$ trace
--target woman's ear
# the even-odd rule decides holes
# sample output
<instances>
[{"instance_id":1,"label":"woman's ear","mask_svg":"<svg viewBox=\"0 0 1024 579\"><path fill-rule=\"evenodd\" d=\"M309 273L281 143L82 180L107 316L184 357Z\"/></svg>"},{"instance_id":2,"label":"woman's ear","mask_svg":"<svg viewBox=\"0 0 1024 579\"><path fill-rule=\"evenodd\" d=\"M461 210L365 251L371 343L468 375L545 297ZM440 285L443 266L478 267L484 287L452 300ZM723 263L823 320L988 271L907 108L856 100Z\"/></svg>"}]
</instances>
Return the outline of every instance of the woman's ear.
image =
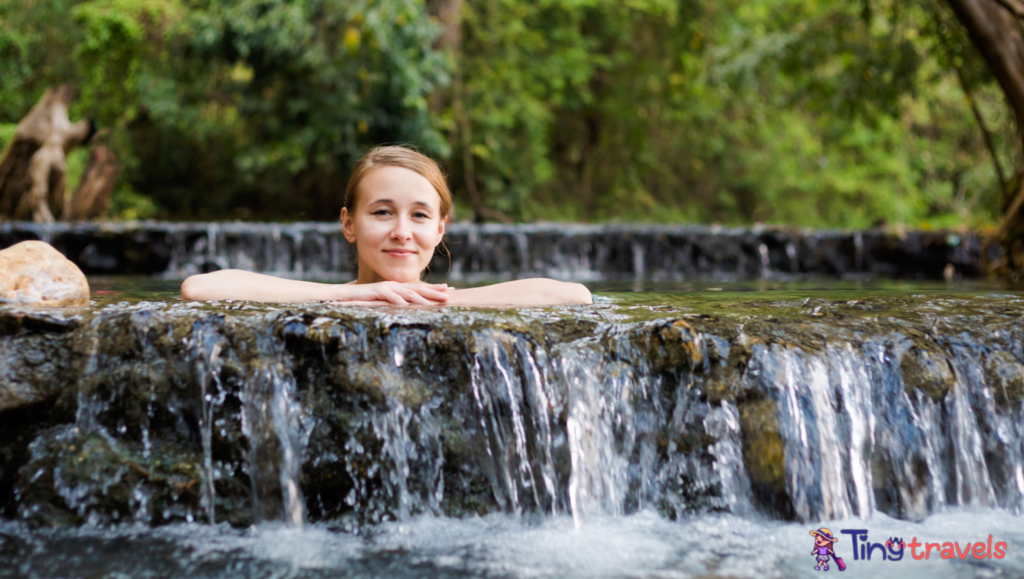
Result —
<instances>
[{"instance_id":1,"label":"woman's ear","mask_svg":"<svg viewBox=\"0 0 1024 579\"><path fill-rule=\"evenodd\" d=\"M351 215L346 208L342 208L340 220L345 238L350 243L354 243L356 239L354 231L354 221Z\"/></svg>"},{"instance_id":2,"label":"woman's ear","mask_svg":"<svg viewBox=\"0 0 1024 579\"><path fill-rule=\"evenodd\" d=\"M435 247L440 244L443 239L444 233L445 232L446 218L443 218L439 220L438 234L437 239L435 243Z\"/></svg>"}]
</instances>

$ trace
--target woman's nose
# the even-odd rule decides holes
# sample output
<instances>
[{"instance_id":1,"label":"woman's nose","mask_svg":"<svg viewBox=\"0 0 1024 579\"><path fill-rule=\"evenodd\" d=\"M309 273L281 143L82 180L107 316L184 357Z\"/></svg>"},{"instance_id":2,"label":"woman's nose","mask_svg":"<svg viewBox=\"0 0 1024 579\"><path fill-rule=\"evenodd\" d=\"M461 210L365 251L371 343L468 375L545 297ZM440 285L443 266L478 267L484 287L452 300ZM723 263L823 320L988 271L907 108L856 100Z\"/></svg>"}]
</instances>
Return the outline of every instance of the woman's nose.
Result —
<instances>
[{"instance_id":1,"label":"woman's nose","mask_svg":"<svg viewBox=\"0 0 1024 579\"><path fill-rule=\"evenodd\" d=\"M400 218L396 220L391 232L391 237L394 239L407 239L411 237L411 227L407 220L403 218Z\"/></svg>"}]
</instances>

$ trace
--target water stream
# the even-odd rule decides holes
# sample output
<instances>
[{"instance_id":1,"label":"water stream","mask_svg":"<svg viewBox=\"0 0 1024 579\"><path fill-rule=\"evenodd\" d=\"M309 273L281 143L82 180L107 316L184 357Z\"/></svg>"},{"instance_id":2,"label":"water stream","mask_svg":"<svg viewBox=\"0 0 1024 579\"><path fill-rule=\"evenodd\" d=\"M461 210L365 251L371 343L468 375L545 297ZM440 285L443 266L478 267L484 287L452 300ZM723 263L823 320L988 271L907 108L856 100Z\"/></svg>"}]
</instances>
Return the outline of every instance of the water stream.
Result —
<instances>
[{"instance_id":1,"label":"water stream","mask_svg":"<svg viewBox=\"0 0 1024 579\"><path fill-rule=\"evenodd\" d=\"M0 409L0 577L115 576L281 576L790 577L813 572L811 528L869 529L873 540L976 541L992 534L1009 545L1005 559L858 561L846 534L835 548L851 568L887 576L1017 577L1024 573L1024 376L1024 296L1010 289L968 286L803 284L653 286L642 292L600 291L594 306L521 309L372 309L313 304L282 306L242 303L187 304L175 299L173 287L122 279L98 280L94 304L76 312L0 309L0 375L25 402Z\"/></svg>"}]
</instances>

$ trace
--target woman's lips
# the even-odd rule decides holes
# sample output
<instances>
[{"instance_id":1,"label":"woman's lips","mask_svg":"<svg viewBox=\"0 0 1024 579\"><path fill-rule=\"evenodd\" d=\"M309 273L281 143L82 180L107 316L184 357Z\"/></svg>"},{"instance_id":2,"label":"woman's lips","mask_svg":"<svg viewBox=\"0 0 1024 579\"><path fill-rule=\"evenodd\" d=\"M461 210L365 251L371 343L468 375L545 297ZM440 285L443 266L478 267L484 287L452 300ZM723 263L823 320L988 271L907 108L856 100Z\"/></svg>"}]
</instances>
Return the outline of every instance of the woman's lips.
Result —
<instances>
[{"instance_id":1,"label":"woman's lips","mask_svg":"<svg viewBox=\"0 0 1024 579\"><path fill-rule=\"evenodd\" d=\"M415 252L411 250L384 250L384 252L390 256L394 257L399 258L411 257Z\"/></svg>"}]
</instances>

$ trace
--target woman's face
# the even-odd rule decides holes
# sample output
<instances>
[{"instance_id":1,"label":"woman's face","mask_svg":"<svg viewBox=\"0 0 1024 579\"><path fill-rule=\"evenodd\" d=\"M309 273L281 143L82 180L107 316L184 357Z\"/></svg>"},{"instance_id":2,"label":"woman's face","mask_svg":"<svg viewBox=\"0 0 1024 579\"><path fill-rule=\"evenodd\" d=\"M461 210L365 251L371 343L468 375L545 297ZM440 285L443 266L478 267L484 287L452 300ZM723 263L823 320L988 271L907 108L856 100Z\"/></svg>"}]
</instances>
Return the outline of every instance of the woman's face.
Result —
<instances>
[{"instance_id":1,"label":"woman's face","mask_svg":"<svg viewBox=\"0 0 1024 579\"><path fill-rule=\"evenodd\" d=\"M427 179L414 171L399 167L384 166L373 169L363 179L359 186L356 207L352 212L342 209L343 231L348 241L357 245L359 270L358 283L373 283L382 281L417 282L421 273L430 262L435 248L440 242L444 233L444 222L440 214L440 196Z\"/></svg>"}]
</instances>

